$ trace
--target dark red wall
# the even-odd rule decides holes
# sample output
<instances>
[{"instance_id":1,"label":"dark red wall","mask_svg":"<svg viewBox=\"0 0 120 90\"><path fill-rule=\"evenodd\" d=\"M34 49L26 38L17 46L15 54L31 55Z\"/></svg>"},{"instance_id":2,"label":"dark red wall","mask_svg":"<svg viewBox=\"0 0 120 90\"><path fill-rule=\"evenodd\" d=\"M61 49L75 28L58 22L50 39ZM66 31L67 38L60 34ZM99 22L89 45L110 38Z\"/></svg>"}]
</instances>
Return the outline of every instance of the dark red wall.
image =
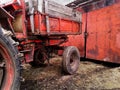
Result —
<instances>
[{"instance_id":1,"label":"dark red wall","mask_svg":"<svg viewBox=\"0 0 120 90\"><path fill-rule=\"evenodd\" d=\"M98 9L88 12L88 16L87 17L88 19L87 24L87 28L88 34L87 41L86 46L87 44L86 51L86 56L87 58L99 60L111 62L120 63L120 3L115 3L109 6L103 7L105 8ZM84 13L82 18L83 24L82 26L83 32L81 35L75 36L70 36L69 40L70 41L65 44L67 45L74 45L78 47L82 56L84 56L84 34L86 17L86 13Z\"/></svg>"}]
</instances>

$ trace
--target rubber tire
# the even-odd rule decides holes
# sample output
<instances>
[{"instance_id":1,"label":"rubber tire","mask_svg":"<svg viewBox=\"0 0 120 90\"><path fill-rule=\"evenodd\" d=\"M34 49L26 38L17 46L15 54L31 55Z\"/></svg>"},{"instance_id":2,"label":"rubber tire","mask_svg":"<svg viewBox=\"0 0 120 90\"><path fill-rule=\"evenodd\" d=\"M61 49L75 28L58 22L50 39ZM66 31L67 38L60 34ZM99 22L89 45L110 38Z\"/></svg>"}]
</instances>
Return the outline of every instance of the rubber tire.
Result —
<instances>
[{"instance_id":1,"label":"rubber tire","mask_svg":"<svg viewBox=\"0 0 120 90\"><path fill-rule=\"evenodd\" d=\"M66 48L65 49L63 53L63 69L66 73L71 75L75 73L76 73L77 69L78 70L80 62L80 54L78 49L74 46L70 46ZM74 55L74 59L72 63L72 66L71 64L71 60L70 62L72 55Z\"/></svg>"},{"instance_id":2,"label":"rubber tire","mask_svg":"<svg viewBox=\"0 0 120 90\"><path fill-rule=\"evenodd\" d=\"M44 54L43 54L42 50L38 49L39 50L35 50L34 54L34 58L33 62L29 63L34 67L37 67L43 65L45 62Z\"/></svg>"},{"instance_id":3,"label":"rubber tire","mask_svg":"<svg viewBox=\"0 0 120 90\"><path fill-rule=\"evenodd\" d=\"M5 76L2 84L0 90L19 90L20 88L20 60L21 56L20 58L18 54L19 54L19 53L17 49L18 48L11 43L14 41L11 41L11 36L5 36L3 33L1 27L0 29L0 44L2 48L0 48L1 52L0 53L7 55L6 57L7 59L5 60L6 66L6 74ZM9 64L9 68L8 66Z\"/></svg>"}]
</instances>

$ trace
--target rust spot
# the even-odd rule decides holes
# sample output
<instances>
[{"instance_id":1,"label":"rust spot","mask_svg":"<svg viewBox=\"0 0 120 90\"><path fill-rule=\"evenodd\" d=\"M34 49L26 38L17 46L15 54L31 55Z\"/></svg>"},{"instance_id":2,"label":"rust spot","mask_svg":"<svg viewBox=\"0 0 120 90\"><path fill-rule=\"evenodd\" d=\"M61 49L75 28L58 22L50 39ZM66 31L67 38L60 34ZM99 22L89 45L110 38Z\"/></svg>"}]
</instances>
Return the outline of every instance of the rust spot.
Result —
<instances>
[{"instance_id":1,"label":"rust spot","mask_svg":"<svg viewBox=\"0 0 120 90\"><path fill-rule=\"evenodd\" d=\"M120 63L120 57L119 53L116 52L111 49L109 49L108 54L109 52L110 62L119 63Z\"/></svg>"},{"instance_id":2,"label":"rust spot","mask_svg":"<svg viewBox=\"0 0 120 90\"><path fill-rule=\"evenodd\" d=\"M92 49L88 50L88 52L89 53L96 56L99 54L98 51L98 49Z\"/></svg>"}]
</instances>

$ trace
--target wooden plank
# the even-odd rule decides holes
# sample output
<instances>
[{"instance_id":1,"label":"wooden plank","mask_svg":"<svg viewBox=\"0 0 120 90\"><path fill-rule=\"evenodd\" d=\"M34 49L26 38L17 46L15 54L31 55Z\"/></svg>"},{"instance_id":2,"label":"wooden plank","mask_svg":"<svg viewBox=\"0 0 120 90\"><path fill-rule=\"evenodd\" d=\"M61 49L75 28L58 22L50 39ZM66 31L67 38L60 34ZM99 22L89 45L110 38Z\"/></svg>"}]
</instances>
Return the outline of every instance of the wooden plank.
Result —
<instances>
[{"instance_id":1,"label":"wooden plank","mask_svg":"<svg viewBox=\"0 0 120 90\"><path fill-rule=\"evenodd\" d=\"M57 17L63 19L73 20L74 21L81 22L81 15L77 16L79 15L73 16L68 16L60 13L54 12L56 11L51 11L49 10L47 14L51 15L49 16Z\"/></svg>"},{"instance_id":2,"label":"wooden plank","mask_svg":"<svg viewBox=\"0 0 120 90\"><path fill-rule=\"evenodd\" d=\"M78 12L73 10L74 9L69 8L69 7L58 4L49 0L45 0L48 1L48 12L45 12L48 14L53 16L67 19L80 22L81 20L81 13ZM74 17L74 15L75 15L75 16Z\"/></svg>"},{"instance_id":3,"label":"wooden plank","mask_svg":"<svg viewBox=\"0 0 120 90\"><path fill-rule=\"evenodd\" d=\"M38 0L38 9L37 9L40 13L44 13L49 15L50 16L61 18L75 21L80 22L81 22L81 13L73 10L73 9L63 5L61 5L57 3L50 0L45 0L40 1ZM43 3L41 2L43 1Z\"/></svg>"},{"instance_id":4,"label":"wooden plank","mask_svg":"<svg viewBox=\"0 0 120 90\"><path fill-rule=\"evenodd\" d=\"M49 16L46 16L46 22L47 32L49 35L50 31L50 25L49 20ZM45 6L45 12L48 12L48 1L46 1L44 2Z\"/></svg>"},{"instance_id":5,"label":"wooden plank","mask_svg":"<svg viewBox=\"0 0 120 90\"><path fill-rule=\"evenodd\" d=\"M70 16L74 13L72 13L73 10L72 9L62 5L58 4L54 2L48 1L48 4L49 10L55 11L59 13L65 14L69 16Z\"/></svg>"},{"instance_id":6,"label":"wooden plank","mask_svg":"<svg viewBox=\"0 0 120 90\"><path fill-rule=\"evenodd\" d=\"M37 9L40 13L43 13L45 11L43 10L44 9L43 6L44 6L43 4L44 4L44 1L43 0L39 0L35 2L38 3L36 4L37 5ZM38 5L37 4L38 4ZM35 7L36 7L36 6Z\"/></svg>"}]
</instances>

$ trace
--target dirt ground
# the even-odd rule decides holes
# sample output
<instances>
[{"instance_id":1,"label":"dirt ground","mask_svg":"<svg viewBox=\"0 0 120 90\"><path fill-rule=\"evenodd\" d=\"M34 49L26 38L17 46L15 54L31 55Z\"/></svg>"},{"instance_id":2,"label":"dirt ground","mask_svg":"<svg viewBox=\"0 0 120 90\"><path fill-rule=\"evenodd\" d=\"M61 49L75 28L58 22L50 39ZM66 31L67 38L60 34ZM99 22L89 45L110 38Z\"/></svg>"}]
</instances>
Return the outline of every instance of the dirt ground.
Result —
<instances>
[{"instance_id":1,"label":"dirt ground","mask_svg":"<svg viewBox=\"0 0 120 90\"><path fill-rule=\"evenodd\" d=\"M65 75L62 70L61 64L61 60L62 61L60 57L59 57L51 60L51 64L53 64L49 66L46 64L39 67L30 67L26 70L23 70L22 75L26 80L23 83L22 81L21 90L120 90L120 69L119 65L112 64L100 62L93 62L86 60L88 61L81 61L81 63L79 67L79 69L77 73L73 75Z\"/></svg>"}]
</instances>

